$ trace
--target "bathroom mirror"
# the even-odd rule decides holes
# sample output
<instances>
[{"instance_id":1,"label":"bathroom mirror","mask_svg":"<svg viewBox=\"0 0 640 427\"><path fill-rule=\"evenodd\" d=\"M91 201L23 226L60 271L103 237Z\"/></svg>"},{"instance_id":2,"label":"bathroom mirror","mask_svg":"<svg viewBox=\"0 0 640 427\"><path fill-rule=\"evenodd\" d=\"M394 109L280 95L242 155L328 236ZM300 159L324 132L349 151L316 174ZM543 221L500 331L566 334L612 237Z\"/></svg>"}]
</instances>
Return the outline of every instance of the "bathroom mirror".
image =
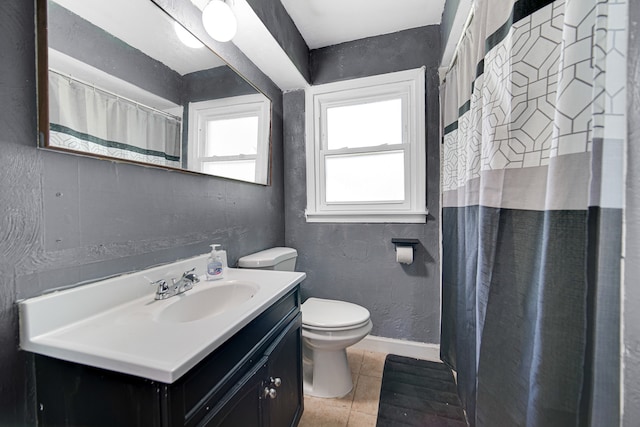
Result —
<instances>
[{"instance_id":1,"label":"bathroom mirror","mask_svg":"<svg viewBox=\"0 0 640 427\"><path fill-rule=\"evenodd\" d=\"M218 176L267 185L269 180L270 132L271 103L268 98L150 0L37 0L38 12L39 49L38 53L39 145L47 149Z\"/></svg>"}]
</instances>

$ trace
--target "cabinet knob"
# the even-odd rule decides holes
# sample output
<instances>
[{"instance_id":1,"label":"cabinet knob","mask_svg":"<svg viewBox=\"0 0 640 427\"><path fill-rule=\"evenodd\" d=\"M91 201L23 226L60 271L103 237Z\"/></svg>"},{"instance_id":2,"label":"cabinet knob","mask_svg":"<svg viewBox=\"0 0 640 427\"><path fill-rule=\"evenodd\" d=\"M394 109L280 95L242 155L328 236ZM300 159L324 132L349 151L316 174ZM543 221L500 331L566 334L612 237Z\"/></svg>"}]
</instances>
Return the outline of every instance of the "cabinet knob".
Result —
<instances>
[{"instance_id":1,"label":"cabinet knob","mask_svg":"<svg viewBox=\"0 0 640 427\"><path fill-rule=\"evenodd\" d=\"M264 392L264 397L268 397L272 399L275 399L277 396L277 390L273 388L265 387Z\"/></svg>"},{"instance_id":2,"label":"cabinet knob","mask_svg":"<svg viewBox=\"0 0 640 427\"><path fill-rule=\"evenodd\" d=\"M280 387L282 383L282 382L281 378L277 377L275 378L271 377L270 380L271 385L275 386L276 387Z\"/></svg>"}]
</instances>

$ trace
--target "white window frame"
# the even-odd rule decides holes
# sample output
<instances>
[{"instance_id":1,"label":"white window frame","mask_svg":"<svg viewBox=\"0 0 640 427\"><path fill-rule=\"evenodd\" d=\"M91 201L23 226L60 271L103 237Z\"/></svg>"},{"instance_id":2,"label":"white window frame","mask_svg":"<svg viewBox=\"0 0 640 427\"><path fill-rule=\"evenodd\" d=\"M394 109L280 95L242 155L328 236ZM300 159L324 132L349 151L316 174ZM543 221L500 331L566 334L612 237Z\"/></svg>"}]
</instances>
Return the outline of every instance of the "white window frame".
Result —
<instances>
[{"instance_id":1,"label":"white window frame","mask_svg":"<svg viewBox=\"0 0 640 427\"><path fill-rule=\"evenodd\" d=\"M305 91L306 126L307 206L305 213L307 222L391 223L425 223L428 212L426 203L425 67L416 69L309 87ZM405 158L404 168L405 176L405 200L400 201L333 203L327 203L325 195L324 158L328 155L371 153L403 150ZM354 105L399 97L403 100L403 144L333 150L327 150L326 121L326 108L344 105Z\"/></svg>"},{"instance_id":2,"label":"white window frame","mask_svg":"<svg viewBox=\"0 0 640 427\"><path fill-rule=\"evenodd\" d=\"M270 116L271 104L270 100L260 93L253 95L246 95L210 100L189 103L188 153L187 157L188 169L202 172L202 163L207 162L242 160L256 160L255 183L267 185L268 183ZM259 120L257 155L219 156L204 156L204 144L206 140L206 128L205 124L208 120L217 119L246 117L257 115Z\"/></svg>"}]
</instances>

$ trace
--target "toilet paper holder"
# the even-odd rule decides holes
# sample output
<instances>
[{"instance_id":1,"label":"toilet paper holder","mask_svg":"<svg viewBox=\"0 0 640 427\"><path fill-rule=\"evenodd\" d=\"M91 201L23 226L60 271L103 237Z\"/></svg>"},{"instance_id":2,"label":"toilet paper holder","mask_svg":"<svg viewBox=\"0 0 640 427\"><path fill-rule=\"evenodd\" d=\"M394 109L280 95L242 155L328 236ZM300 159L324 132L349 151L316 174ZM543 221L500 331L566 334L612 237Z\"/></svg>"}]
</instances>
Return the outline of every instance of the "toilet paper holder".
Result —
<instances>
[{"instance_id":1,"label":"toilet paper holder","mask_svg":"<svg viewBox=\"0 0 640 427\"><path fill-rule=\"evenodd\" d=\"M399 245L401 247L406 246L411 246L415 250L416 245L420 243L419 239L407 238L392 238L391 241L394 244L396 248L396 250Z\"/></svg>"},{"instance_id":2,"label":"toilet paper holder","mask_svg":"<svg viewBox=\"0 0 640 427\"><path fill-rule=\"evenodd\" d=\"M396 256L396 261L402 264L409 265L413 263L414 254L416 245L420 243L418 239L401 238L392 238L392 242L395 246Z\"/></svg>"}]
</instances>

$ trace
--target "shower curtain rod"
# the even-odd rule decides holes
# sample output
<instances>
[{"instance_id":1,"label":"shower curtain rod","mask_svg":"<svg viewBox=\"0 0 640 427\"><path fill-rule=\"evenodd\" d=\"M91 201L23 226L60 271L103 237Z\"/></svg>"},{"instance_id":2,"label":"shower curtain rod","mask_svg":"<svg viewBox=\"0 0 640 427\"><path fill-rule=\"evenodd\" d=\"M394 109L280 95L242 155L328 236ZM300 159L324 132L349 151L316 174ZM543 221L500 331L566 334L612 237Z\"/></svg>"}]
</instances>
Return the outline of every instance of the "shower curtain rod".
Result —
<instances>
[{"instance_id":1,"label":"shower curtain rod","mask_svg":"<svg viewBox=\"0 0 640 427\"><path fill-rule=\"evenodd\" d=\"M476 1L473 1L470 8L468 15L464 24L460 35L455 47L454 52L451 59L449 64L444 74L446 79L446 74L450 71L454 64L457 59L459 49L464 38L467 30L473 19L475 12Z\"/></svg>"},{"instance_id":2,"label":"shower curtain rod","mask_svg":"<svg viewBox=\"0 0 640 427\"><path fill-rule=\"evenodd\" d=\"M76 82L117 98L124 100L133 104L147 109L164 116L180 122L182 121L181 117L168 113L158 109L138 102L129 98L123 96L102 88L98 87L91 83L82 80L62 72L49 68L49 71L54 73L62 77Z\"/></svg>"}]
</instances>

